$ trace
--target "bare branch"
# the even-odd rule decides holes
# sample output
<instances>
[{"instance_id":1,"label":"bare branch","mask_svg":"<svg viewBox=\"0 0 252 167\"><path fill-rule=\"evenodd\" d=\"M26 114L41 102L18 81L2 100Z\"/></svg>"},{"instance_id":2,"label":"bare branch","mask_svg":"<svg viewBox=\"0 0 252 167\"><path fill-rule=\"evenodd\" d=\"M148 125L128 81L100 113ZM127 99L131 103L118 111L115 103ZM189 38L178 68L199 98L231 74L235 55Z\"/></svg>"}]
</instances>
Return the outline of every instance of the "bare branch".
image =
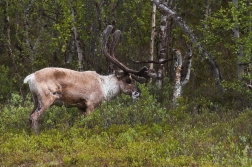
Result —
<instances>
[{"instance_id":1,"label":"bare branch","mask_svg":"<svg viewBox=\"0 0 252 167\"><path fill-rule=\"evenodd\" d=\"M147 63L160 64L165 64L166 63L175 60L172 58L168 59L167 59L159 61L150 60L146 61L139 61L131 59L132 62L133 60L133 62L138 64L143 63Z\"/></svg>"}]
</instances>

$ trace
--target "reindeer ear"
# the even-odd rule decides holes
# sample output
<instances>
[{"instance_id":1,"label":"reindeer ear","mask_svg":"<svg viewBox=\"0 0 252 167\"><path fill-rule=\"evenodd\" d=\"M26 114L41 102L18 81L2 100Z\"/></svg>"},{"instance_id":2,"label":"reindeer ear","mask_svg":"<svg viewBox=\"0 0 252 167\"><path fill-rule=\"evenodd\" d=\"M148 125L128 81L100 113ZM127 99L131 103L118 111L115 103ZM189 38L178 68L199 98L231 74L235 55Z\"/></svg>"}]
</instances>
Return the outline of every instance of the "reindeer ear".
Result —
<instances>
[{"instance_id":1,"label":"reindeer ear","mask_svg":"<svg viewBox=\"0 0 252 167\"><path fill-rule=\"evenodd\" d=\"M123 70L116 70L115 73L116 77L119 78L120 78L127 75Z\"/></svg>"}]
</instances>

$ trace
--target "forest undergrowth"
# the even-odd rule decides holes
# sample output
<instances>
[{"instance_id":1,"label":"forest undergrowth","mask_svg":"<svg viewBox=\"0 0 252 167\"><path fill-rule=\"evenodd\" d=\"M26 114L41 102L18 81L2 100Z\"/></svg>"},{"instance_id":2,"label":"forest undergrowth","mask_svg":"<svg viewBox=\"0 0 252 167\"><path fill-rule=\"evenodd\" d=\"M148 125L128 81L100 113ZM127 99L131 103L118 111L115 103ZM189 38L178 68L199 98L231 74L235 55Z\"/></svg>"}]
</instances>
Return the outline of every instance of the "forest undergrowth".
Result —
<instances>
[{"instance_id":1,"label":"forest undergrowth","mask_svg":"<svg viewBox=\"0 0 252 167\"><path fill-rule=\"evenodd\" d=\"M175 108L169 107L167 102L160 103L156 101L157 98L149 93L147 87L141 86L142 92L142 97L135 101L124 95L108 103L104 103L96 109L94 113L90 116L86 118L78 114L76 108L52 107L44 113L40 120L40 135L35 135L27 120L33 106L28 97L23 105L21 105L21 98L17 95L13 94L11 99L8 104L1 105L0 112L0 167L15 166L98 166L180 166L189 166L194 167L201 166L252 166L252 150L251 146L252 140L252 113L250 109L245 109L239 112L223 107L219 106L218 110L214 109L208 105L204 105L200 107L194 105L198 102L190 103L183 99L180 100L180 105Z\"/></svg>"}]
</instances>

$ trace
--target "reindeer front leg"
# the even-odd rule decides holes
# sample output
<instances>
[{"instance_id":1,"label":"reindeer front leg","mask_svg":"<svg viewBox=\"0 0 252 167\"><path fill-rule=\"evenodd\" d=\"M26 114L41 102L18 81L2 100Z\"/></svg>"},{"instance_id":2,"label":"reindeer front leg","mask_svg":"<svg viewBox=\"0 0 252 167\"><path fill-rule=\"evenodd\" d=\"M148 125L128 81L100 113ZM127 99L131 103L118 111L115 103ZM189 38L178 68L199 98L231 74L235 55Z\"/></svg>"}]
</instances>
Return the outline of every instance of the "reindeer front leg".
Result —
<instances>
[{"instance_id":1,"label":"reindeer front leg","mask_svg":"<svg viewBox=\"0 0 252 167\"><path fill-rule=\"evenodd\" d=\"M89 116L94 110L95 107L93 103L88 103L85 114L85 117Z\"/></svg>"}]
</instances>

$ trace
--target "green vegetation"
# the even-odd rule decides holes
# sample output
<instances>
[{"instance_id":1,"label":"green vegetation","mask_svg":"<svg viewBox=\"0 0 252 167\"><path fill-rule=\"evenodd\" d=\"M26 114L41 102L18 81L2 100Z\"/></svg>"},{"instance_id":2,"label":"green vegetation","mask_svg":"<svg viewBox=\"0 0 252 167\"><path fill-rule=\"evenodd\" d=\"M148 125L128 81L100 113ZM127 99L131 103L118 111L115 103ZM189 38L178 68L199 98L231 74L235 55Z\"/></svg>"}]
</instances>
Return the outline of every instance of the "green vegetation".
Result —
<instances>
[{"instance_id":1,"label":"green vegetation","mask_svg":"<svg viewBox=\"0 0 252 167\"><path fill-rule=\"evenodd\" d=\"M176 166L207 167L214 166L247 167L252 166L252 130L251 91L247 86L252 86L251 70L252 30L252 6L250 0L241 0L237 2L238 6L233 5L235 1L225 1L213 0L209 1L197 0L192 1L176 0L166 6L176 11L179 17L186 22L197 38L199 43L203 46L220 69L222 80L221 84L223 91L217 88L208 64L203 61L202 53L192 44L193 55L190 80L183 90L183 96L178 100L179 104L175 109L172 105L174 78L174 61L169 61L165 66L164 72L165 76L162 89L153 88L153 85L141 85L142 97L135 101L124 95L108 103L102 103L90 117L85 118L79 114L76 108L52 107L43 114L39 122L40 136L35 136L29 124L28 117L33 107L28 86L21 83L28 74L45 67L60 67L77 70L79 63L74 30L76 26L81 47L83 51L83 70L94 70L101 74L108 74L108 62L101 52L102 32L108 24L115 24L115 28L121 30L122 34L114 56L130 68L137 70L147 64L133 64L131 59L142 61L149 59L151 27L152 2L136 0L132 1L116 0L105 1L77 0L36 1L32 0L5 0L0 2L0 80L0 166L6 167L13 166L112 166ZM183 80L185 76L188 62L186 57L188 50L187 46L190 40L189 36L178 25L174 19L169 19L167 33L167 52L166 59L174 58L172 48L181 50L184 62L181 75ZM158 61L160 49L159 33L161 13L156 11L156 31L154 51L154 59ZM154 63L154 69L158 70L159 66ZM236 29L237 36L233 35ZM74 17L71 9L75 11Z\"/></svg>"},{"instance_id":2,"label":"green vegetation","mask_svg":"<svg viewBox=\"0 0 252 167\"><path fill-rule=\"evenodd\" d=\"M144 95L136 101L132 101L128 96L123 95L119 98L109 103L104 103L89 117L85 118L77 114L76 109L70 108L51 107L40 119L40 128L41 132L39 136L34 135L31 128L28 123L28 116L32 107L32 103L27 101L22 107L20 104L21 98L17 95L12 95L12 100L7 104L2 106L0 110L0 166L115 166L252 166L251 152L251 147L252 112L246 109L240 113L233 110L225 110L218 112L213 110L209 106L214 105L201 99L206 105L201 108L193 107L182 98L178 108L168 110L155 100L153 96L148 93L149 86L141 86ZM200 104L200 98L197 103Z\"/></svg>"}]
</instances>

